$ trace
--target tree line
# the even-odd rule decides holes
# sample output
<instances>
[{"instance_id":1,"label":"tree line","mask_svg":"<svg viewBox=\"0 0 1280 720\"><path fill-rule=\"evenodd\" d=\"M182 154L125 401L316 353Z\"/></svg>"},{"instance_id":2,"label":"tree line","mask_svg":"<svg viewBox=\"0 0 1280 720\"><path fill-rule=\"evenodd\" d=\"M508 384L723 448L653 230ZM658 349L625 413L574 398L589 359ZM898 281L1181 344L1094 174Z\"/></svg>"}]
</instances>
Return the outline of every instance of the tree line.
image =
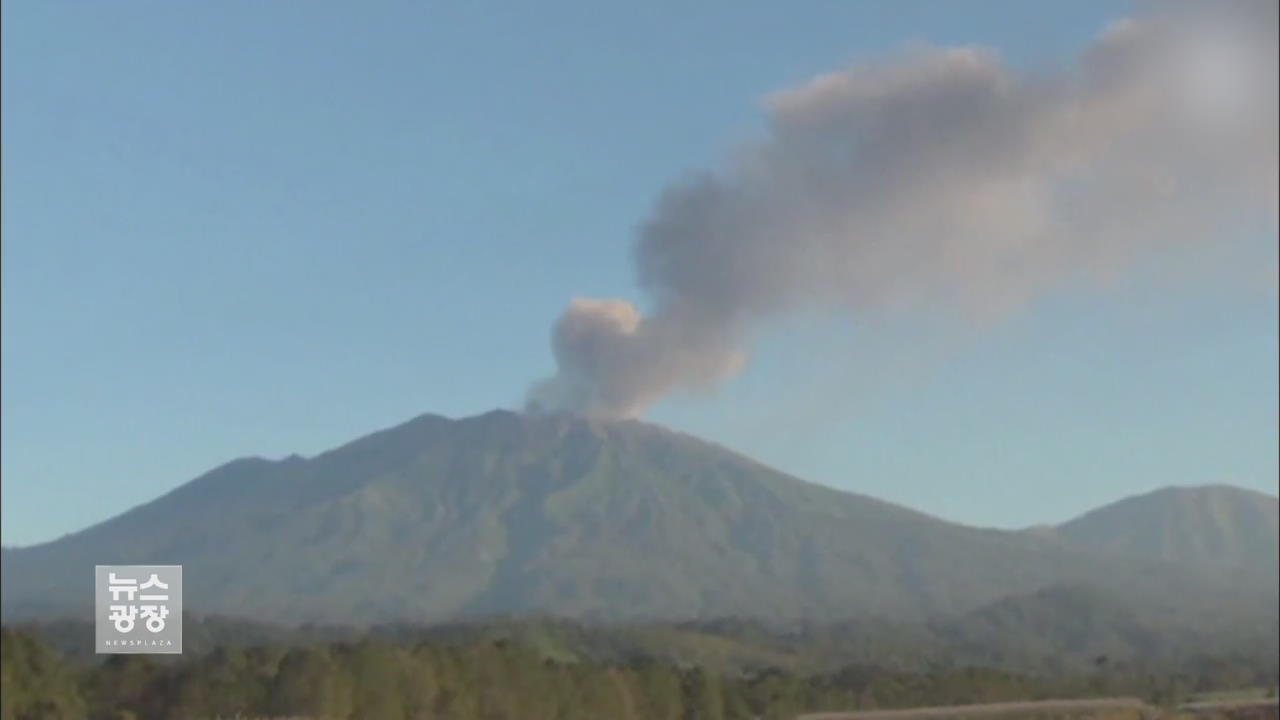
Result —
<instances>
[{"instance_id":1,"label":"tree line","mask_svg":"<svg viewBox=\"0 0 1280 720\"><path fill-rule=\"evenodd\" d=\"M399 644L376 638L281 645L224 646L194 656L115 655L96 662L69 661L29 630L4 628L0 640L2 686L0 720L152 720L283 716L363 720L494 720L512 718L535 720L718 720L790 718L804 712L997 702L1065 697L1135 696L1166 705L1213 683L1273 684L1276 678L1229 661L1204 667L1205 676L1169 675L1101 667L1095 673L1069 677L1025 675L983 667L945 667L907 671L862 664L813 675L772 667L727 674L642 656L616 662L553 659L537 649L518 642L475 638L460 642L419 641Z\"/></svg>"}]
</instances>

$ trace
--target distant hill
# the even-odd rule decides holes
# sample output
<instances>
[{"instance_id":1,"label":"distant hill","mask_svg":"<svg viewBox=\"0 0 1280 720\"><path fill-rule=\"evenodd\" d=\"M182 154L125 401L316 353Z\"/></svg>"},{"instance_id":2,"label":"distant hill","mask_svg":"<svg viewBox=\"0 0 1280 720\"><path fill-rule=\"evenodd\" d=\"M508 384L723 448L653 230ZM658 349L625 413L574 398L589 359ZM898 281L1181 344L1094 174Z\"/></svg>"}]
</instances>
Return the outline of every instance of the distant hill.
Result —
<instances>
[{"instance_id":1,"label":"distant hill","mask_svg":"<svg viewBox=\"0 0 1280 720\"><path fill-rule=\"evenodd\" d=\"M187 609L278 622L326 621L353 624L393 621L429 622L499 614L543 613L595 620L690 619L724 617L827 619L874 616L914 619L967 612L1002 598L1064 583L1106 587L1132 606L1170 606L1170 612L1210 611L1224 617L1268 617L1275 612L1275 571L1179 563L1071 546L1058 537L964 527L864 496L803 482L714 445L648 424L497 412L456 420L427 415L309 459L238 459L111 520L48 544L3 551L3 609L6 619L67 614L87 617L93 564L182 563Z\"/></svg>"},{"instance_id":2,"label":"distant hill","mask_svg":"<svg viewBox=\"0 0 1280 720\"><path fill-rule=\"evenodd\" d=\"M1051 530L1048 534L1076 547L1092 550L1188 564L1229 565L1263 571L1275 568L1280 561L1280 502L1275 496L1235 487L1218 485L1197 487L1170 487L1128 498L1095 510Z\"/></svg>"}]
</instances>

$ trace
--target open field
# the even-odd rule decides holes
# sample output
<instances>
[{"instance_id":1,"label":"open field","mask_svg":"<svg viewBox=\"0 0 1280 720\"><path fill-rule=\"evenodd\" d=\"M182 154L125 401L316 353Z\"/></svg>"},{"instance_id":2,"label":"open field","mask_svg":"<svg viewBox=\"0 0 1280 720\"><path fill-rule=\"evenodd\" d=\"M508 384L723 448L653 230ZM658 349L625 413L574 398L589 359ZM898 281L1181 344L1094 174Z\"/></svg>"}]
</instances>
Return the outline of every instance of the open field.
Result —
<instances>
[{"instance_id":1,"label":"open field","mask_svg":"<svg viewBox=\"0 0 1280 720\"><path fill-rule=\"evenodd\" d=\"M1104 699L1056 700L903 709L809 714L799 716L796 720L931 720L948 718L971 718L975 720L987 718L1015 718L1031 720L1069 720L1073 719L1110 720L1143 720L1159 717L1159 711L1138 699L1128 698L1109 698Z\"/></svg>"},{"instance_id":2,"label":"open field","mask_svg":"<svg viewBox=\"0 0 1280 720\"><path fill-rule=\"evenodd\" d=\"M1267 698L1258 694L1223 693L1201 695L1171 712L1163 711L1134 698L1058 700L864 711L811 713L799 716L795 720L929 720L958 719L983 720L988 719L1051 720L1276 720L1280 715L1277 698Z\"/></svg>"},{"instance_id":3,"label":"open field","mask_svg":"<svg viewBox=\"0 0 1280 720\"><path fill-rule=\"evenodd\" d=\"M1220 698L1203 698L1179 706L1175 717L1179 720L1275 720L1280 717L1280 706L1276 698L1240 697L1227 696Z\"/></svg>"}]
</instances>

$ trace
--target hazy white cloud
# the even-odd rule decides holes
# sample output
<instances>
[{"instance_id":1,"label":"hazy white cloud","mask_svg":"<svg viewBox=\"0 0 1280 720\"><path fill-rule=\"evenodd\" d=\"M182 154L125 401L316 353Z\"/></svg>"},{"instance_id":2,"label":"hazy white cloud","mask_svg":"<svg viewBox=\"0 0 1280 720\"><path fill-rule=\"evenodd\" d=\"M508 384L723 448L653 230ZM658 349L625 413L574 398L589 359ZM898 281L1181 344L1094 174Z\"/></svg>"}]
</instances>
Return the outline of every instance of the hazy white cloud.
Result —
<instances>
[{"instance_id":1,"label":"hazy white cloud","mask_svg":"<svg viewBox=\"0 0 1280 720\"><path fill-rule=\"evenodd\" d=\"M624 300L575 300L555 325L552 342L560 371L531 391L531 406L609 416L633 416L675 388L709 386L733 375L745 362L739 347L751 329L767 318L818 305L862 315L900 307L944 308L980 316L1007 314L1065 281L1116 272L1157 252L1219 241L1243 219L1277 212L1277 4L1272 0L1227 0L1213 3L1166 3L1108 28L1070 67L1058 73L1023 77L986 49L917 47L885 60L829 73L765 99L770 121L766 137L738 150L728 168L692 174L667 189L637 238L635 259L639 282L653 303L647 316Z\"/></svg>"}]
</instances>

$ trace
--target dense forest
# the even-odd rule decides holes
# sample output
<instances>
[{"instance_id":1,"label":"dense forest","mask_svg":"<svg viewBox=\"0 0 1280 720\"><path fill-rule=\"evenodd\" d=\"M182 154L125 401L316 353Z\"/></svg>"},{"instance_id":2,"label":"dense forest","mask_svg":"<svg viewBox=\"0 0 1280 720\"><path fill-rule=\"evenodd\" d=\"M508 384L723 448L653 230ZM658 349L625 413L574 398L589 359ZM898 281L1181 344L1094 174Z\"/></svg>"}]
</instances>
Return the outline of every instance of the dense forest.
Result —
<instances>
[{"instance_id":1,"label":"dense forest","mask_svg":"<svg viewBox=\"0 0 1280 720\"><path fill-rule=\"evenodd\" d=\"M407 720L416 719L673 719L790 718L801 712L957 704L1074 697L1135 696L1166 707L1197 691L1276 685L1275 659L1197 656L1174 667L1119 663L1098 656L1089 671L1068 673L1030 669L1023 672L947 662L852 663L822 671L806 671L779 652L780 666L761 665L761 655L738 655L722 634L677 627L607 631L556 620L434 628L384 628L359 633L339 628L285 629L209 618L190 622L187 652L181 656L132 655L98 656L57 651L86 630L72 623L3 630L3 696L0 720L51 719L182 719L281 716ZM682 637L683 647L701 647L703 665L649 652L644 647L674 647Z\"/></svg>"}]
</instances>

